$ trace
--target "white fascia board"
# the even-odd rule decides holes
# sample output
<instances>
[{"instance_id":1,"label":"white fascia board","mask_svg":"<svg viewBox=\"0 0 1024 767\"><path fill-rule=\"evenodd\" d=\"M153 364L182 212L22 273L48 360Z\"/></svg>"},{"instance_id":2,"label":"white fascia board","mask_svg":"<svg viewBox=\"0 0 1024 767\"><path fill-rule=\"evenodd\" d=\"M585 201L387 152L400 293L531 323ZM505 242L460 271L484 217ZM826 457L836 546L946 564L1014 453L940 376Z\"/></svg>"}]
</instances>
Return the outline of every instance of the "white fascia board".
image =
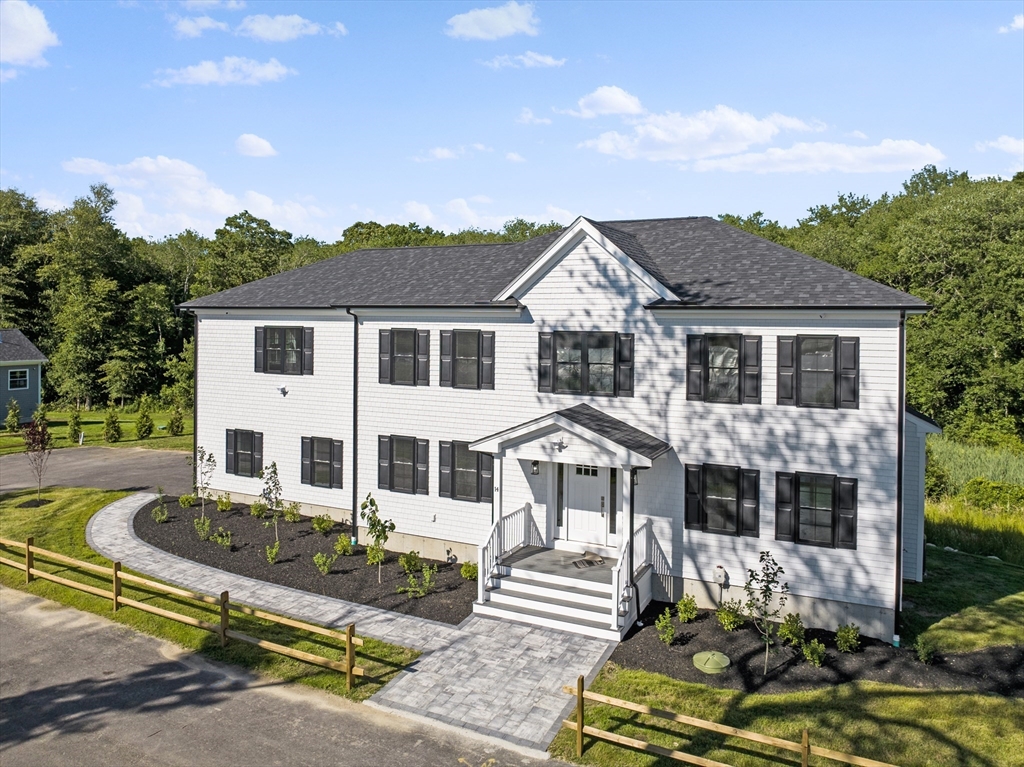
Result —
<instances>
[{"instance_id":1,"label":"white fascia board","mask_svg":"<svg viewBox=\"0 0 1024 767\"><path fill-rule=\"evenodd\" d=\"M23 361L0 361L0 367L25 366L30 366L46 364L47 360L25 360Z\"/></svg>"},{"instance_id":2,"label":"white fascia board","mask_svg":"<svg viewBox=\"0 0 1024 767\"><path fill-rule=\"evenodd\" d=\"M651 306L646 308L661 321L666 322L674 320L682 324L691 324L695 319L710 324L728 324L737 320L747 321L760 319L781 320L866 320L876 323L880 321L890 324L895 327L899 320L899 311L888 309L821 309L777 307L749 308L738 308L724 307L718 308L696 307L688 308Z\"/></svg>"},{"instance_id":3,"label":"white fascia board","mask_svg":"<svg viewBox=\"0 0 1024 767\"><path fill-rule=\"evenodd\" d=\"M909 411L905 411L905 416L907 420L912 420L920 431L926 433L942 433L942 429L934 424L918 417Z\"/></svg>"},{"instance_id":4,"label":"white fascia board","mask_svg":"<svg viewBox=\"0 0 1024 767\"><path fill-rule=\"evenodd\" d=\"M659 297L666 300L678 300L677 296L627 255L582 217L578 217L565 231L561 236L524 271L492 300L499 301L516 297L537 282L547 270L562 258L584 238L589 237L604 249L607 254L647 286Z\"/></svg>"},{"instance_id":5,"label":"white fascia board","mask_svg":"<svg viewBox=\"0 0 1024 767\"><path fill-rule=\"evenodd\" d=\"M390 307L384 308L378 307L363 309L356 307L351 310L361 319L365 318L369 319L396 316L440 320L449 318L470 320L478 318L519 318L526 306L520 304L513 306L494 306L482 305L478 307L427 308L405 307Z\"/></svg>"},{"instance_id":6,"label":"white fascia board","mask_svg":"<svg viewBox=\"0 0 1024 767\"><path fill-rule=\"evenodd\" d=\"M267 319L272 320L282 318L305 317L319 319L332 319L350 321L351 317L346 314L343 308L296 308L292 309L278 308L237 308L233 309L215 308L200 308L191 310L200 320L229 318L234 319Z\"/></svg>"}]
</instances>

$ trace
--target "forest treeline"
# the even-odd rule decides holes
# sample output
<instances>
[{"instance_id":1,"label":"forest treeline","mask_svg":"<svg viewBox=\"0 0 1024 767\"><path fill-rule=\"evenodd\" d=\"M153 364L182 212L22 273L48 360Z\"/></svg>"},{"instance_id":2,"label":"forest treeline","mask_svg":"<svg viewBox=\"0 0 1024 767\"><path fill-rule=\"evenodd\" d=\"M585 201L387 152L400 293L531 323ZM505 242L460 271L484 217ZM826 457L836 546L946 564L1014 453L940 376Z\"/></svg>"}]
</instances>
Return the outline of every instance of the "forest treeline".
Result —
<instances>
[{"instance_id":1,"label":"forest treeline","mask_svg":"<svg viewBox=\"0 0 1024 767\"><path fill-rule=\"evenodd\" d=\"M469 229L451 234L421 226L361 222L351 225L337 242L327 243L281 230L245 211L228 218L211 239L190 231L156 240L127 237L113 222L116 201L110 187L97 185L67 208L50 213L17 189L0 190L0 327L21 327L51 360L46 369L46 401L75 405L133 402L145 394L188 409L192 403L191 321L173 311L178 303L361 248L519 241L561 228L556 223L538 224L515 218L498 231ZM875 200L848 194L809 210L796 226L785 227L761 214L720 216L727 223L921 297L936 308L928 315L908 319L908 401L935 419L956 439L1024 451L1024 178L972 180L965 174L928 167L904 182L902 192Z\"/></svg>"}]
</instances>

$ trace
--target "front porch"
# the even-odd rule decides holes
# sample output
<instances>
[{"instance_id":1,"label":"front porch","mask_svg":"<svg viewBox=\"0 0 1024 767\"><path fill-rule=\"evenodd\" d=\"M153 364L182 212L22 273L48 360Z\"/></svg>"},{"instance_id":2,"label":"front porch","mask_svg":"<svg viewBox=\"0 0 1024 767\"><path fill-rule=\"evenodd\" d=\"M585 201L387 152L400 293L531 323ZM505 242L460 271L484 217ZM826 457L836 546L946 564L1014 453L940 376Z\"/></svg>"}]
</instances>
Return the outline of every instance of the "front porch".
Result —
<instances>
[{"instance_id":1,"label":"front porch","mask_svg":"<svg viewBox=\"0 0 1024 767\"><path fill-rule=\"evenodd\" d=\"M600 561L592 559L587 560L579 553L561 549L553 549L528 545L505 557L502 562L504 566L510 568L514 567L528 572L562 577L576 581L610 585L612 581L612 574L618 560L613 558L604 558ZM575 565L580 561L587 561L591 563L582 567Z\"/></svg>"}]
</instances>

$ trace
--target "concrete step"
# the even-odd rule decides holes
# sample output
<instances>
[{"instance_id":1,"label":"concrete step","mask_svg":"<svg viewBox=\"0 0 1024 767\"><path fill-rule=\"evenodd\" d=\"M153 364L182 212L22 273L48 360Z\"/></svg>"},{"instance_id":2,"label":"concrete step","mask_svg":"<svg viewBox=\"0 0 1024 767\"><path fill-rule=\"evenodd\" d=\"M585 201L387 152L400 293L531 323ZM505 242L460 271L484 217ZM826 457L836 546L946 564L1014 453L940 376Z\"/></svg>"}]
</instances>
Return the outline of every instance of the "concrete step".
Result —
<instances>
[{"instance_id":1,"label":"concrete step","mask_svg":"<svg viewBox=\"0 0 1024 767\"><path fill-rule=\"evenodd\" d=\"M609 582L598 582L563 576L556 575L504 565L497 565L495 572L500 577L511 576L521 580L528 580L562 587L581 588L608 595L612 595L612 585L609 577Z\"/></svg>"},{"instance_id":2,"label":"concrete step","mask_svg":"<svg viewBox=\"0 0 1024 767\"><path fill-rule=\"evenodd\" d=\"M621 640L621 632L610 629L610 622L586 620L571 618L558 618L543 612L511 605L500 605L490 602L485 603L474 603L474 613L500 619L513 620L563 631L616 642Z\"/></svg>"},{"instance_id":3,"label":"concrete step","mask_svg":"<svg viewBox=\"0 0 1024 767\"><path fill-rule=\"evenodd\" d=\"M489 602L496 605L517 607L549 615L556 618L571 618L598 623L610 621L611 609L611 599L609 598L600 606L581 604L571 601L532 594L520 594L502 587L489 592Z\"/></svg>"},{"instance_id":4,"label":"concrete step","mask_svg":"<svg viewBox=\"0 0 1024 767\"><path fill-rule=\"evenodd\" d=\"M567 586L509 575L498 579L495 588L514 593L570 602L580 605L586 605L598 607L610 606L611 598L610 590L591 589L586 582L579 582L572 586Z\"/></svg>"}]
</instances>

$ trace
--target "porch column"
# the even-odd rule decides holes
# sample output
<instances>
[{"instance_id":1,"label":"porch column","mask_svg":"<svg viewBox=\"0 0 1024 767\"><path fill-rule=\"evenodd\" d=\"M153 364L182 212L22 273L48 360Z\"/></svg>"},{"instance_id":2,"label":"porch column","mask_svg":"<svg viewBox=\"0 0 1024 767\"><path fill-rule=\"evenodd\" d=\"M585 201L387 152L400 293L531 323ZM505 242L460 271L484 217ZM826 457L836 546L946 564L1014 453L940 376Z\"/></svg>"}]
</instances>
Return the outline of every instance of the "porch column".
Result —
<instances>
[{"instance_id":1,"label":"porch column","mask_svg":"<svg viewBox=\"0 0 1024 767\"><path fill-rule=\"evenodd\" d=\"M632 590L634 567L633 544L633 525L634 521L633 506L632 474L630 466L624 464L621 468L623 498L622 509L626 518L623 533L627 538L625 542L625 551L627 558L627 573L625 582Z\"/></svg>"},{"instance_id":2,"label":"porch column","mask_svg":"<svg viewBox=\"0 0 1024 767\"><path fill-rule=\"evenodd\" d=\"M495 456L496 460L496 465L494 466L493 479L492 523L493 524L496 519L500 519L502 515L502 502L503 494L502 490L503 482L503 473L504 451L502 450Z\"/></svg>"}]
</instances>

